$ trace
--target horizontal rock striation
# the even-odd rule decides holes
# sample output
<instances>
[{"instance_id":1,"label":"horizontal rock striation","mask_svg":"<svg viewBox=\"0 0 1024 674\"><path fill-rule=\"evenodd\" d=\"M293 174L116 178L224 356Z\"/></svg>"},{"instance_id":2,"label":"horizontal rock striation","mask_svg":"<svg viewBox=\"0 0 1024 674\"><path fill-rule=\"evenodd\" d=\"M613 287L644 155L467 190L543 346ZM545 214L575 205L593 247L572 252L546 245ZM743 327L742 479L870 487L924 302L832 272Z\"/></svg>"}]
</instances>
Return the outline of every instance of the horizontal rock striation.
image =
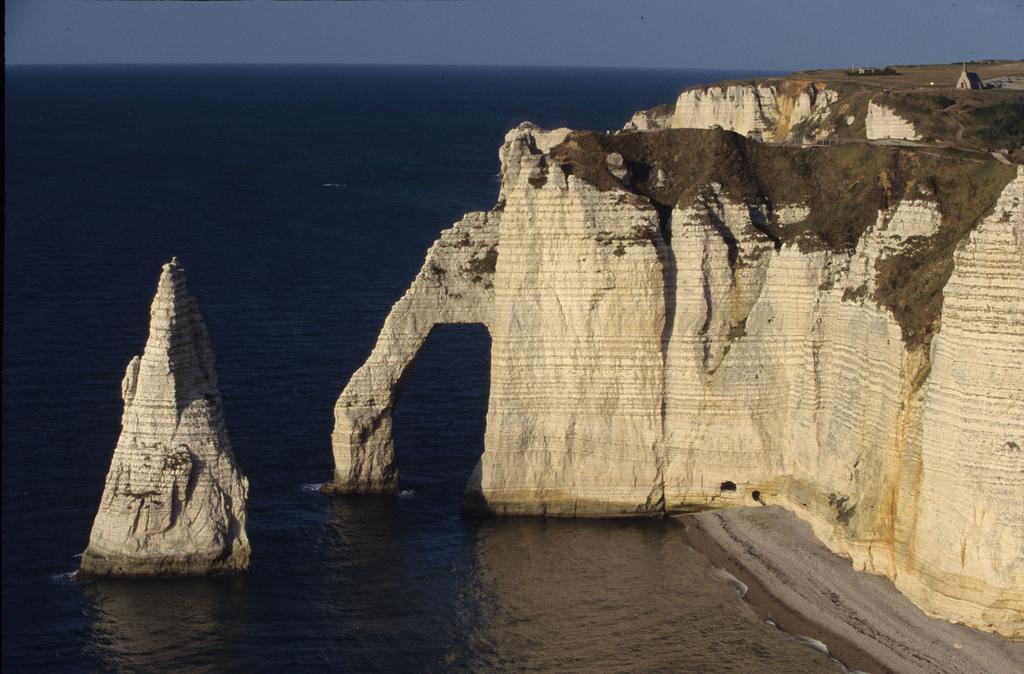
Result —
<instances>
[{"instance_id":1,"label":"horizontal rock striation","mask_svg":"<svg viewBox=\"0 0 1024 674\"><path fill-rule=\"evenodd\" d=\"M403 372L436 322L480 322L492 337L491 384L484 452L467 488L467 505L494 513L606 516L663 514L758 503L784 505L805 520L830 549L851 557L856 567L894 578L901 590L930 613L1014 637L1024 636L1024 516L1024 408L1022 404L1024 176L1016 167L956 160L866 144L808 149L758 144L730 132L671 129L611 134L548 132L524 124L505 137L501 199L489 214L473 214L443 234L405 296L395 305L366 364L351 378L336 407L334 486L342 491L393 491L396 487L390 415ZM480 259L494 260L481 275L467 270Z\"/></svg>"},{"instance_id":2,"label":"horizontal rock striation","mask_svg":"<svg viewBox=\"0 0 1024 674\"><path fill-rule=\"evenodd\" d=\"M868 107L865 123L865 129L866 137L870 140L885 139L918 140L920 136L912 122L901 117L894 110L870 100Z\"/></svg>"},{"instance_id":3,"label":"horizontal rock striation","mask_svg":"<svg viewBox=\"0 0 1024 674\"><path fill-rule=\"evenodd\" d=\"M213 353L195 299L188 293L183 269L174 260L164 265L151 310L150 331L143 356L131 359L122 386L124 405L122 427L88 545L81 559L80 574L87 577L117 577L206 575L248 570L250 547L246 532L246 503L249 484L237 466L224 423Z\"/></svg>"},{"instance_id":4,"label":"horizontal rock striation","mask_svg":"<svg viewBox=\"0 0 1024 674\"><path fill-rule=\"evenodd\" d=\"M817 83L793 80L767 80L758 83L703 86L688 89L680 94L673 107L663 107L635 113L625 128L632 130L649 130L671 128L711 129L716 127L754 137L765 142L780 142L800 139L800 129L823 122L831 113L830 106L838 100L837 92Z\"/></svg>"},{"instance_id":5,"label":"horizontal rock striation","mask_svg":"<svg viewBox=\"0 0 1024 674\"><path fill-rule=\"evenodd\" d=\"M953 90L960 69L949 66L902 66L882 72L857 74L842 70L811 70L783 76L700 85L684 90L674 102L635 112L622 129L637 131L651 131L675 128L728 129L762 142L806 145L874 141L920 141L961 149L969 152L998 151L1013 163L1024 163L1018 121L1024 113L1024 93L1007 90ZM1003 74L1024 72L1021 61L990 66Z\"/></svg>"},{"instance_id":6,"label":"horizontal rock striation","mask_svg":"<svg viewBox=\"0 0 1024 674\"><path fill-rule=\"evenodd\" d=\"M920 393L921 437L918 457L908 457L918 480L901 482L900 502L907 504L906 517L915 523L899 541L897 585L928 611L962 622L991 626L1017 637L1024 637L1024 383L1024 177L1018 176L1002 193L991 215L982 221L957 250L954 270L944 290L942 328L933 341L930 375Z\"/></svg>"},{"instance_id":7,"label":"horizontal rock striation","mask_svg":"<svg viewBox=\"0 0 1024 674\"><path fill-rule=\"evenodd\" d=\"M499 232L491 322L491 384L485 443L487 456L481 460L469 486L469 497L486 510L509 514L569 514L608 515L660 511L661 384L664 316L667 310L664 283L666 249L657 210L647 199L622 191L603 191L577 176L569 175L534 142L535 130L523 126L508 135L503 151L503 208ZM612 162L611 170L625 175L621 156Z\"/></svg>"},{"instance_id":8,"label":"horizontal rock striation","mask_svg":"<svg viewBox=\"0 0 1024 674\"><path fill-rule=\"evenodd\" d=\"M460 222L444 232L428 252L426 260L410 287L388 315L374 349L366 363L354 374L335 406L335 424L332 440L335 449L335 475L325 491L348 493L392 493L397 490L398 478L395 468L391 418L396 394L405 372L435 325L441 323L479 323L490 326L493 311L494 279L498 225L501 219L500 211L469 213Z\"/></svg>"}]
</instances>

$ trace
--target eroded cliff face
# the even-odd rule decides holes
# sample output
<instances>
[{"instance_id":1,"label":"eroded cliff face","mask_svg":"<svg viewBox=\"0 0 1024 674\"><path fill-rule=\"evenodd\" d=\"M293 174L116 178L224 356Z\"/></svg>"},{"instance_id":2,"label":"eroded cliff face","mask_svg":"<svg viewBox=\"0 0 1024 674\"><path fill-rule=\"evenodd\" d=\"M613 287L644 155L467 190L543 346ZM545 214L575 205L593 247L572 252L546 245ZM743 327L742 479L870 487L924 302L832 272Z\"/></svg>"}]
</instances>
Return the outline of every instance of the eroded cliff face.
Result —
<instances>
[{"instance_id":1,"label":"eroded cliff face","mask_svg":"<svg viewBox=\"0 0 1024 674\"><path fill-rule=\"evenodd\" d=\"M499 204L489 213L472 214L441 235L409 290L390 313L370 359L351 379L336 407L334 488L343 491L392 491L397 486L389 417L402 374L435 323L480 322L492 337L491 385L484 452L467 489L467 505L496 513L606 516L656 515L761 502L785 505L810 523L817 536L860 568L887 575L913 600L933 614L1011 636L1024 637L1024 368L1024 174L1015 167L953 160L863 144L810 149L760 145L724 131L668 130L606 134L543 131L526 124L510 132L501 151L503 179Z\"/></svg>"},{"instance_id":2,"label":"eroded cliff face","mask_svg":"<svg viewBox=\"0 0 1024 674\"><path fill-rule=\"evenodd\" d=\"M866 136L869 140L888 139L917 140L920 136L912 122L900 116L896 111L874 101L870 101L868 107L865 123L865 130Z\"/></svg>"},{"instance_id":3,"label":"eroded cliff face","mask_svg":"<svg viewBox=\"0 0 1024 674\"><path fill-rule=\"evenodd\" d=\"M368 359L352 377L336 404L332 443L335 449L335 476L324 491L394 493L397 489L399 477L395 468L391 418L397 392L405 372L434 326L443 323L479 323L490 327L493 315L495 269L500 212L471 213L442 234L428 252L425 263L408 289L389 314L373 351Z\"/></svg>"},{"instance_id":4,"label":"eroded cliff face","mask_svg":"<svg viewBox=\"0 0 1024 674\"><path fill-rule=\"evenodd\" d=\"M673 108L657 108L636 113L626 126L635 130L648 130L670 128L686 128L709 129L716 127L746 135L752 135L768 142L780 142L797 138L802 126L820 124L830 113L830 107L838 98L838 93L820 83L792 80L767 80L751 84L716 85L690 88L680 94Z\"/></svg>"},{"instance_id":5,"label":"eroded cliff face","mask_svg":"<svg viewBox=\"0 0 1024 674\"><path fill-rule=\"evenodd\" d=\"M151 310L150 331L143 356L131 359L121 387L124 404L122 427L86 551L82 554L80 574L93 577L120 577L216 574L249 569L250 547L246 531L246 503L249 483L236 464L224 422L212 349L195 300L188 292L183 269L174 261L164 265Z\"/></svg>"},{"instance_id":6,"label":"eroded cliff face","mask_svg":"<svg viewBox=\"0 0 1024 674\"><path fill-rule=\"evenodd\" d=\"M767 143L804 144L826 144L871 141L907 144L911 141L945 146L978 153L996 151L1013 163L1024 164L1021 132L1018 121L1024 114L1024 92L993 89L959 90L952 88L960 72L956 67L955 66L899 66L886 72L857 74L841 70L816 70L799 72L784 76L732 81L694 86L684 91L671 103L636 112L623 129L646 131L676 128L727 129ZM1023 71L1024 65L1017 63L992 64L990 73Z\"/></svg>"},{"instance_id":7,"label":"eroded cliff face","mask_svg":"<svg viewBox=\"0 0 1024 674\"><path fill-rule=\"evenodd\" d=\"M954 270L944 290L942 328L933 341L930 374L921 390L919 457L906 473L899 501L906 506L905 516L897 521L907 538L897 537L897 585L930 612L971 624L986 624L1018 637L1024 636L1024 398L1024 181L1020 175L1004 189L993 211L957 249Z\"/></svg>"}]
</instances>

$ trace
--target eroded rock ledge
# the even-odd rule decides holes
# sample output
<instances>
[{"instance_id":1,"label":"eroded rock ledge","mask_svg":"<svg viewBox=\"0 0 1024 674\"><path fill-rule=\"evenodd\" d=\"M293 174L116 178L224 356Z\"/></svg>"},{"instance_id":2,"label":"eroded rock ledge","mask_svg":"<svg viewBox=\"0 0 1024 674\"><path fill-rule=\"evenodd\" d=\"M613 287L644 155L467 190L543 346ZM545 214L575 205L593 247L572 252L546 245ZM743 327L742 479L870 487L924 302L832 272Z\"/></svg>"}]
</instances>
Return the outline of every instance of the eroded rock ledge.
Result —
<instances>
[{"instance_id":1,"label":"eroded rock ledge","mask_svg":"<svg viewBox=\"0 0 1024 674\"><path fill-rule=\"evenodd\" d=\"M467 488L467 504L495 513L604 516L653 515L758 503L783 505L799 515L832 550L851 557L856 567L888 576L928 613L1013 637L1024 637L1024 231L1024 174L1016 167L861 144L809 149L763 145L726 131L673 129L612 134L542 130L527 124L510 131L501 150L503 182L495 210L469 215L440 237L405 296L395 305L366 364L352 377L336 406L334 489L347 492L396 490L391 415L401 376L436 323L482 322L492 335L491 384L484 452Z\"/></svg>"},{"instance_id":2,"label":"eroded rock ledge","mask_svg":"<svg viewBox=\"0 0 1024 674\"><path fill-rule=\"evenodd\" d=\"M124 409L122 427L88 545L81 558L80 575L87 577L119 577L205 575L248 570L251 550L246 532L246 503L249 483L236 464L224 422L213 354L195 299L188 293L183 270L174 259L163 268L151 309L150 331L143 356L131 359L122 386Z\"/></svg>"}]
</instances>

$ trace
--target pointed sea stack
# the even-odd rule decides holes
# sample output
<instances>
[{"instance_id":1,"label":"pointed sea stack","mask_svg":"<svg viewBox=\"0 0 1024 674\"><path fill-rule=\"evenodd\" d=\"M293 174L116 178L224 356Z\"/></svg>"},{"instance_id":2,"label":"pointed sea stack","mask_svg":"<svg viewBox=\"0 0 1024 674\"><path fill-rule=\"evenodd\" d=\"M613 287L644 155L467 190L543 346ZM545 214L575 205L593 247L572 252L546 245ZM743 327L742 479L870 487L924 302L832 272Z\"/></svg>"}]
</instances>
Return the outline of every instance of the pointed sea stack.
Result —
<instances>
[{"instance_id":1,"label":"pointed sea stack","mask_svg":"<svg viewBox=\"0 0 1024 674\"><path fill-rule=\"evenodd\" d=\"M222 401L218 390L212 349L195 300L187 291L184 272L175 259L164 265L151 310L150 332L143 356L132 358L122 384L124 407L121 431L86 551L82 554L80 574L86 577L126 577L206 575L246 571L250 564L250 547L246 532L247 480L237 466L223 419Z\"/></svg>"}]
</instances>

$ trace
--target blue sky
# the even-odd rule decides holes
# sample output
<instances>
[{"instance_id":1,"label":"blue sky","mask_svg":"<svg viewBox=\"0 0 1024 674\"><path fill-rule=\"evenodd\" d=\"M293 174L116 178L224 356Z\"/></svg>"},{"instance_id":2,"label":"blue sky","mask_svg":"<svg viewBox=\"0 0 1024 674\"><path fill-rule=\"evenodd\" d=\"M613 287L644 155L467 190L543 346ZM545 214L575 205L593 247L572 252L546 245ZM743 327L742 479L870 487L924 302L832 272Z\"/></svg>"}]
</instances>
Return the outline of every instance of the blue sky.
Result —
<instances>
[{"instance_id":1,"label":"blue sky","mask_svg":"<svg viewBox=\"0 0 1024 674\"><path fill-rule=\"evenodd\" d=\"M713 0L701 1L606 0L546 2L186 2L84 2L76 0L8 0L6 15L6 56L9 63L381 63L545 65L779 69L955 61L982 58L1024 58L1024 0Z\"/></svg>"}]
</instances>

